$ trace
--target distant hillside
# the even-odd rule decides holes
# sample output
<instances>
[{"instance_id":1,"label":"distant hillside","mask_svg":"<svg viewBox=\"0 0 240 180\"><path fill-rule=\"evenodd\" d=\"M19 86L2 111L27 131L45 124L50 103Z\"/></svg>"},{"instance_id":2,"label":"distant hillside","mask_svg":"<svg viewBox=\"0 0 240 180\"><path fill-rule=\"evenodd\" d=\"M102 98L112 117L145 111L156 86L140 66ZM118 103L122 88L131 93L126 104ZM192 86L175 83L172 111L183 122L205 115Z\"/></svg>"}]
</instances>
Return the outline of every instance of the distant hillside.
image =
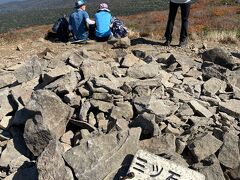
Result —
<instances>
[{"instance_id":1,"label":"distant hillside","mask_svg":"<svg viewBox=\"0 0 240 180\"><path fill-rule=\"evenodd\" d=\"M36 0L29 0L27 1L19 2L0 5L0 33L8 31L12 29L20 28L35 25L46 24L50 24L54 22L59 17L64 14L68 15L74 10L73 8L74 4L74 0L40 0L42 1ZM168 1L164 0L120 0L122 1L116 0L105 0L109 5L113 15L117 16L124 15L130 15L144 12L149 11L166 9L168 5ZM98 5L103 0L88 0L87 3L87 10L91 17L96 12Z\"/></svg>"}]
</instances>

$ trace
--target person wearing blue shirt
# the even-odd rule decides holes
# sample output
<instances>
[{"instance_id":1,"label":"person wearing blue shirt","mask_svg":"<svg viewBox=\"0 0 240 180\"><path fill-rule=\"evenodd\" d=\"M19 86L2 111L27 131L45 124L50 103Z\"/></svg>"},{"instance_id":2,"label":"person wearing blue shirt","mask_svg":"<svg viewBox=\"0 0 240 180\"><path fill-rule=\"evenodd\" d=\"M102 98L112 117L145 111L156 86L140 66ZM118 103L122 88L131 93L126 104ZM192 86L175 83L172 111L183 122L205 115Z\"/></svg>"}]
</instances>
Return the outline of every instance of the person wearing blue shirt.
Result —
<instances>
[{"instance_id":1,"label":"person wearing blue shirt","mask_svg":"<svg viewBox=\"0 0 240 180\"><path fill-rule=\"evenodd\" d=\"M111 21L112 17L109 9L108 8L108 4L104 3L101 3L97 12L95 15L96 29L95 33L96 39L96 41L107 41L111 36L112 35L110 27L111 23Z\"/></svg>"},{"instance_id":2,"label":"person wearing blue shirt","mask_svg":"<svg viewBox=\"0 0 240 180\"><path fill-rule=\"evenodd\" d=\"M72 32L74 40L76 41L79 40L87 40L88 38L88 31L87 24L95 24L95 21L90 20L88 13L86 11L86 6L84 1L82 0L80 0L75 3L75 5L76 11L71 14L69 18L69 30Z\"/></svg>"}]
</instances>

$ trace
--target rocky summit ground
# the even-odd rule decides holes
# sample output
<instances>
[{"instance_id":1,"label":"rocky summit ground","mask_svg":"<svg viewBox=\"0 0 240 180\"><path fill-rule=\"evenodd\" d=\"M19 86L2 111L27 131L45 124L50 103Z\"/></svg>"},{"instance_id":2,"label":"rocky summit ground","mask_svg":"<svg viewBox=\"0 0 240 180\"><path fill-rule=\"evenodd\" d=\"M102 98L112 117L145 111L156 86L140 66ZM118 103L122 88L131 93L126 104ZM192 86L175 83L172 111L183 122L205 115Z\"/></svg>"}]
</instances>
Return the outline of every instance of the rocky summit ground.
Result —
<instances>
[{"instance_id":1,"label":"rocky summit ground","mask_svg":"<svg viewBox=\"0 0 240 180\"><path fill-rule=\"evenodd\" d=\"M0 173L0 179L17 179L63 180L74 179L87 180L120 179L121 176L125 176L134 154L141 149L168 159L184 167L188 167L201 173L209 180L240 179L240 58L240 52L239 47L232 47L216 44L196 42L192 43L186 48L181 48L174 46L167 48L162 46L161 42L143 38L131 39L126 38L108 43L90 42L84 45L76 44L53 43L42 39L38 41L6 46L0 49L1 54L0 81Z\"/></svg>"}]
</instances>

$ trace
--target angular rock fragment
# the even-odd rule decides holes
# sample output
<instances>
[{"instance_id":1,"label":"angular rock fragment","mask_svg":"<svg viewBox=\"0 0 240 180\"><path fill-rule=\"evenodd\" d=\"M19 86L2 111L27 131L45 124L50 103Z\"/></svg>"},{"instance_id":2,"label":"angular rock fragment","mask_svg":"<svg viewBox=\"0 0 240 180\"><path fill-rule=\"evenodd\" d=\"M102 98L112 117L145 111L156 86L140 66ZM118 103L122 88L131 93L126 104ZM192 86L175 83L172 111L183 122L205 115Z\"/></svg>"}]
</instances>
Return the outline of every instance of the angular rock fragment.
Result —
<instances>
[{"instance_id":1,"label":"angular rock fragment","mask_svg":"<svg viewBox=\"0 0 240 180\"><path fill-rule=\"evenodd\" d=\"M0 89L4 87L10 86L12 84L16 81L16 78L13 73L9 72L3 72L1 73L0 71Z\"/></svg>"},{"instance_id":2,"label":"angular rock fragment","mask_svg":"<svg viewBox=\"0 0 240 180\"><path fill-rule=\"evenodd\" d=\"M55 140L51 140L45 149L41 154L37 160L38 178L40 180L46 180L46 179L50 180L61 179L65 179L65 178L67 174L67 170L65 166L65 163L63 159L61 154L63 153L63 148L60 144L60 143Z\"/></svg>"},{"instance_id":3,"label":"angular rock fragment","mask_svg":"<svg viewBox=\"0 0 240 180\"><path fill-rule=\"evenodd\" d=\"M137 57L132 54L127 54L124 58L122 62L121 61L121 66L124 67L130 67L139 62L139 59Z\"/></svg>"},{"instance_id":4,"label":"angular rock fragment","mask_svg":"<svg viewBox=\"0 0 240 180\"><path fill-rule=\"evenodd\" d=\"M176 137L172 134L162 134L164 135L157 136L150 139L143 140L139 142L139 145L141 149L148 151L154 154L160 154L164 153L175 152L176 151L176 147L175 143Z\"/></svg>"},{"instance_id":5,"label":"angular rock fragment","mask_svg":"<svg viewBox=\"0 0 240 180\"><path fill-rule=\"evenodd\" d=\"M236 135L232 133L226 133L224 136L223 146L222 147L219 152L218 157L219 162L226 167L233 169L237 168L239 166L240 152L239 152L240 150L238 146L239 144L239 137Z\"/></svg>"},{"instance_id":6,"label":"angular rock fragment","mask_svg":"<svg viewBox=\"0 0 240 180\"><path fill-rule=\"evenodd\" d=\"M131 122L130 126L133 127L141 127L142 129L142 134L154 136L158 136L160 133L160 131L157 123L156 122L155 116L154 114L150 114L145 112L146 113L140 114Z\"/></svg>"},{"instance_id":7,"label":"angular rock fragment","mask_svg":"<svg viewBox=\"0 0 240 180\"><path fill-rule=\"evenodd\" d=\"M0 159L0 166L3 167L8 167L8 166L11 162L12 161L20 157L21 156L23 155L16 149L15 148L13 139L12 139L10 140L9 140L5 149L2 153Z\"/></svg>"},{"instance_id":8,"label":"angular rock fragment","mask_svg":"<svg viewBox=\"0 0 240 180\"><path fill-rule=\"evenodd\" d=\"M91 77L97 77L103 75L107 73L111 73L111 69L109 65L101 61L98 61L90 60L89 59L84 61L83 62L80 68L82 71L85 79L89 79Z\"/></svg>"},{"instance_id":9,"label":"angular rock fragment","mask_svg":"<svg viewBox=\"0 0 240 180\"><path fill-rule=\"evenodd\" d=\"M66 126L72 114L71 108L64 104L58 96L54 93L50 91L44 90L38 90L33 93L30 100L25 108L31 112L31 116L27 121L25 125L24 138L28 147L35 156L41 155L41 153L52 139L59 139L65 132Z\"/></svg>"},{"instance_id":10,"label":"angular rock fragment","mask_svg":"<svg viewBox=\"0 0 240 180\"><path fill-rule=\"evenodd\" d=\"M209 110L200 104L196 101L195 100L191 100L189 103L190 105L196 113L202 116L209 118L213 115Z\"/></svg>"},{"instance_id":11,"label":"angular rock fragment","mask_svg":"<svg viewBox=\"0 0 240 180\"><path fill-rule=\"evenodd\" d=\"M72 168L77 178L82 180L86 180L90 179L101 180L105 178L110 172L119 168L124 159L128 154L133 154L137 152L138 146L138 141L140 136L141 130L139 129L131 129L124 131L116 132L101 136L90 139L80 145L73 148L65 153L63 156L68 165Z\"/></svg>"},{"instance_id":12,"label":"angular rock fragment","mask_svg":"<svg viewBox=\"0 0 240 180\"><path fill-rule=\"evenodd\" d=\"M232 69L233 68L235 64L233 59L228 52L227 52L220 48L215 48L213 49L212 49L205 51L202 55L203 60L205 61L209 61L214 63L220 65L229 69Z\"/></svg>"},{"instance_id":13,"label":"angular rock fragment","mask_svg":"<svg viewBox=\"0 0 240 180\"><path fill-rule=\"evenodd\" d=\"M220 149L221 145L223 144L222 141L219 140L210 134L207 133L201 137L196 139L191 143L188 146L188 147L191 151L197 160L198 161L200 161L208 157L213 154L219 149Z\"/></svg>"},{"instance_id":14,"label":"angular rock fragment","mask_svg":"<svg viewBox=\"0 0 240 180\"><path fill-rule=\"evenodd\" d=\"M45 89L51 90L57 93L58 94L67 94L73 92L77 85L78 81L77 74L75 72L71 71L71 72L67 74L53 82L46 86Z\"/></svg>"},{"instance_id":15,"label":"angular rock fragment","mask_svg":"<svg viewBox=\"0 0 240 180\"><path fill-rule=\"evenodd\" d=\"M156 64L148 64L140 65L136 64L136 65L130 67L127 72L128 76L133 78L140 79L145 79L152 78L158 75L159 69L158 65Z\"/></svg>"},{"instance_id":16,"label":"angular rock fragment","mask_svg":"<svg viewBox=\"0 0 240 180\"><path fill-rule=\"evenodd\" d=\"M232 99L231 100L224 102L220 102L219 105L219 110L226 113L231 116L239 119L240 117L240 100Z\"/></svg>"},{"instance_id":17,"label":"angular rock fragment","mask_svg":"<svg viewBox=\"0 0 240 180\"><path fill-rule=\"evenodd\" d=\"M36 56L33 57L28 61L20 67L14 71L14 74L18 82L21 83L29 81L37 77L42 73L42 69L41 64L38 60L38 57Z\"/></svg>"},{"instance_id":18,"label":"angular rock fragment","mask_svg":"<svg viewBox=\"0 0 240 180\"><path fill-rule=\"evenodd\" d=\"M207 180L225 180L225 178L219 162L215 155L213 155L209 157L207 161L206 159L205 162L196 164L192 167L197 170L204 175L205 175L206 179Z\"/></svg>"},{"instance_id":19,"label":"angular rock fragment","mask_svg":"<svg viewBox=\"0 0 240 180\"><path fill-rule=\"evenodd\" d=\"M213 78L210 79L204 83L203 87L206 94L206 95L213 96L217 93L220 92L225 92L225 90L227 86L226 82L223 81L219 79L213 77Z\"/></svg>"}]
</instances>

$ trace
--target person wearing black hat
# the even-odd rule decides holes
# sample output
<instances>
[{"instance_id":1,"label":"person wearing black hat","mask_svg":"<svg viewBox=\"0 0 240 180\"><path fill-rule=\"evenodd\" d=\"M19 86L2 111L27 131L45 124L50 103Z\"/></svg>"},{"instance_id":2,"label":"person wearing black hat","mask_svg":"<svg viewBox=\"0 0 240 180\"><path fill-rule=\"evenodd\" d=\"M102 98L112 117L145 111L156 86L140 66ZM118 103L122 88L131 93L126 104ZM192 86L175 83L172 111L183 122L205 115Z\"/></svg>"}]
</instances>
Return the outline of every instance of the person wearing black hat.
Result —
<instances>
[{"instance_id":1,"label":"person wearing black hat","mask_svg":"<svg viewBox=\"0 0 240 180\"><path fill-rule=\"evenodd\" d=\"M75 41L80 40L87 40L88 38L88 31L87 24L95 24L95 21L92 21L89 17L88 13L86 11L86 6L84 1L82 0L80 0L75 3L75 5L76 11L70 15L69 20L69 30L73 33L73 37Z\"/></svg>"},{"instance_id":2,"label":"person wearing black hat","mask_svg":"<svg viewBox=\"0 0 240 180\"><path fill-rule=\"evenodd\" d=\"M190 12L190 10L191 0L170 0L169 12L168 21L165 33L165 36L166 40L164 44L166 46L170 46L170 44L172 40L172 35L174 24L174 23L178 8L180 7L181 9L181 19L182 21L181 30L179 44L180 47L184 47L187 46L188 40L188 20Z\"/></svg>"}]
</instances>

